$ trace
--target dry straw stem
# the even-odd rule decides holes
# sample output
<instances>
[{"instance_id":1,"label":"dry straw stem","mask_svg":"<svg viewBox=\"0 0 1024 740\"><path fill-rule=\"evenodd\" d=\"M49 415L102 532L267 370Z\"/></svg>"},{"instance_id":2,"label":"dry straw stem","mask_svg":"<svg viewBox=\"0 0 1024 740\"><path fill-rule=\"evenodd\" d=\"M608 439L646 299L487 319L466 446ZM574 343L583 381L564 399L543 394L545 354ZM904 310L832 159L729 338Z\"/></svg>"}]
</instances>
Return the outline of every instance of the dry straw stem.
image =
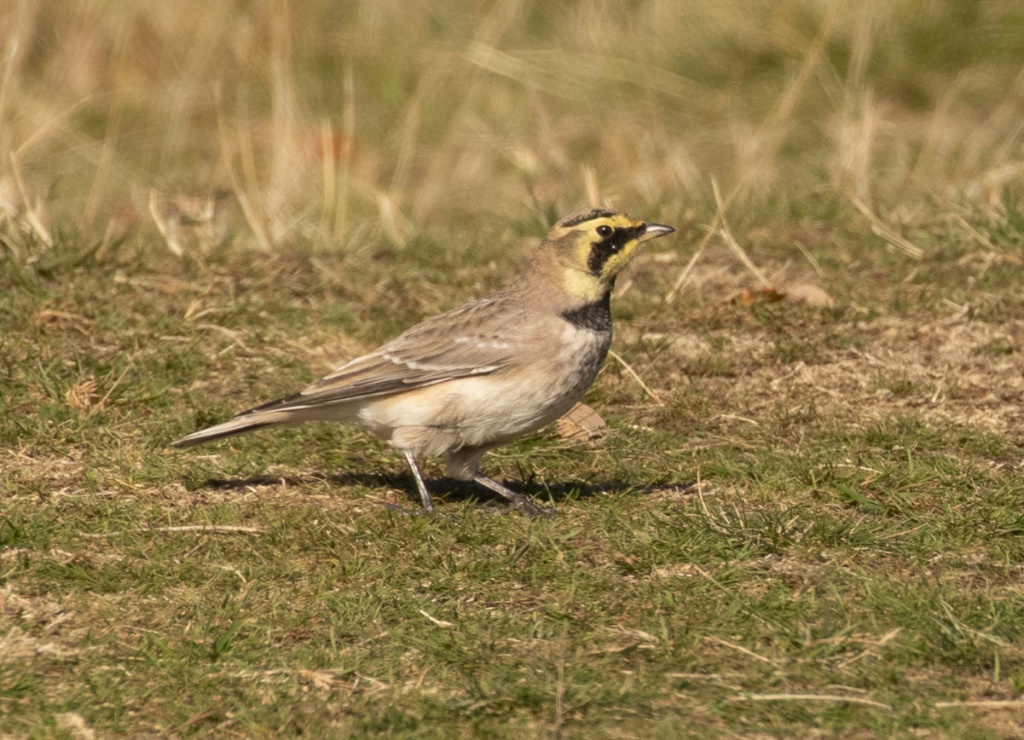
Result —
<instances>
[{"instance_id":1,"label":"dry straw stem","mask_svg":"<svg viewBox=\"0 0 1024 740\"><path fill-rule=\"evenodd\" d=\"M242 213L261 251L271 252L271 241L265 226L265 214L257 210L259 195L251 136L240 120L236 123L234 136L228 131L228 123L218 108L217 120L219 137L221 144L223 165ZM240 180L233 165L235 147L232 141L236 141L245 183Z\"/></svg>"},{"instance_id":2,"label":"dry straw stem","mask_svg":"<svg viewBox=\"0 0 1024 740\"><path fill-rule=\"evenodd\" d=\"M23 179L16 152L12 149L9 153L12 171L19 194L22 200L25 212L25 219L36 235L46 246L53 247L53 240L48 228L46 227L42 213L42 200L34 204Z\"/></svg>"},{"instance_id":3,"label":"dry straw stem","mask_svg":"<svg viewBox=\"0 0 1024 740\"><path fill-rule=\"evenodd\" d=\"M17 57L20 41L16 34L9 41L8 48L8 52L4 61L3 73L0 77L0 122L5 121L6 109L6 103L8 96L8 91L14 68L14 64Z\"/></svg>"},{"instance_id":4,"label":"dry straw stem","mask_svg":"<svg viewBox=\"0 0 1024 740\"><path fill-rule=\"evenodd\" d=\"M726 205L722 201L721 194L717 182L712 178L712 184L717 210L721 215L721 222L722 226L718 233L744 266L757 278L763 287L770 287L770 282L759 268L753 262L732 234L725 216Z\"/></svg>"},{"instance_id":5,"label":"dry straw stem","mask_svg":"<svg viewBox=\"0 0 1024 740\"><path fill-rule=\"evenodd\" d=\"M597 174L593 168L587 165L581 165L581 175L583 182L584 191L586 196L586 202L593 207L598 207L602 204L600 194L600 187L598 181Z\"/></svg>"},{"instance_id":6,"label":"dry straw stem","mask_svg":"<svg viewBox=\"0 0 1024 740\"><path fill-rule=\"evenodd\" d=\"M240 526L218 525L181 525L179 526L170 526L152 527L100 533L80 533L83 537L96 538L102 538L126 534L145 533L186 533L209 534L237 534L256 535L265 534L266 530L262 528Z\"/></svg>"},{"instance_id":7,"label":"dry straw stem","mask_svg":"<svg viewBox=\"0 0 1024 740\"><path fill-rule=\"evenodd\" d=\"M907 255L915 259L921 259L924 255L924 250L909 241L894 231L877 217L867 205L856 195L850 195L850 201L859 212L869 221L872 232Z\"/></svg>"},{"instance_id":8,"label":"dry straw stem","mask_svg":"<svg viewBox=\"0 0 1024 740\"><path fill-rule=\"evenodd\" d=\"M738 258L741 263L756 277L763 287L769 287L770 283L766 276L754 263L732 234L725 216L726 211L739 192L739 186L735 187L726 198L723 198L716 177L711 177L711 184L716 206L716 212L712 223L706 228L706 232L693 256L684 268L665 297L666 303L671 303L684 285L691 271L703 253L707 245L713 236L718 235Z\"/></svg>"},{"instance_id":9,"label":"dry straw stem","mask_svg":"<svg viewBox=\"0 0 1024 740\"><path fill-rule=\"evenodd\" d=\"M705 638L705 642L722 646L739 652L760 662L773 665L777 664L777 661L758 654L744 647L713 636L709 636Z\"/></svg>"},{"instance_id":10,"label":"dry straw stem","mask_svg":"<svg viewBox=\"0 0 1024 740\"><path fill-rule=\"evenodd\" d=\"M147 205L149 213L157 229L171 253L177 257L181 257L185 254L182 246L167 220L163 217L159 207L159 194L155 188L150 188L148 201Z\"/></svg>"},{"instance_id":11,"label":"dry straw stem","mask_svg":"<svg viewBox=\"0 0 1024 740\"><path fill-rule=\"evenodd\" d=\"M658 395L647 385L636 371L616 352L610 349L609 355L618 362L637 383L646 394L659 406L663 406L664 403Z\"/></svg>"},{"instance_id":12,"label":"dry straw stem","mask_svg":"<svg viewBox=\"0 0 1024 740\"><path fill-rule=\"evenodd\" d=\"M439 619L434 617L424 610L421 609L417 611L435 625L442 628L452 628L456 626L454 623Z\"/></svg>"},{"instance_id":13,"label":"dry straw stem","mask_svg":"<svg viewBox=\"0 0 1024 740\"><path fill-rule=\"evenodd\" d=\"M799 101L808 83L821 64L841 8L841 4L831 4L816 37L805 55L799 71L783 91L774 109L757 129L757 135L752 136L747 144L740 144L738 161L744 166L737 179L733 195L744 193L758 180L764 181L769 178L758 177L757 166L765 167L765 163L774 164L778 161L780 148L793 124L798 120L795 113Z\"/></svg>"},{"instance_id":14,"label":"dry straw stem","mask_svg":"<svg viewBox=\"0 0 1024 740\"><path fill-rule=\"evenodd\" d=\"M927 192L938 207L953 214L957 222L968 234L972 239L989 252L1001 258L1006 258L1009 253L994 243L970 223L964 215L970 212L961 205L952 202L931 188L926 187Z\"/></svg>"},{"instance_id":15,"label":"dry straw stem","mask_svg":"<svg viewBox=\"0 0 1024 740\"><path fill-rule=\"evenodd\" d=\"M777 694L743 694L730 697L727 701L734 702L765 702L782 701L805 702L818 701L857 704L891 710L891 706L877 701L861 697L837 695L807 694L793 694L779 693Z\"/></svg>"},{"instance_id":16,"label":"dry straw stem","mask_svg":"<svg viewBox=\"0 0 1024 740\"><path fill-rule=\"evenodd\" d=\"M711 183L716 205L716 212L711 223L705 230L705 235L701 240L693 256L684 268L665 297L666 303L672 303L678 293L684 285L691 271L703 253L711 239L718 231L719 224L724 222L725 211L739 193L739 186L734 187L727 197L723 201L716 180L712 175Z\"/></svg>"},{"instance_id":17,"label":"dry straw stem","mask_svg":"<svg viewBox=\"0 0 1024 740\"><path fill-rule=\"evenodd\" d=\"M340 140L329 119L322 119L320 126L323 190L322 221L326 224L329 237L333 240L339 239L347 230L352 159L354 152L356 121L354 77L351 64L347 64L344 71L342 86L343 104Z\"/></svg>"}]
</instances>

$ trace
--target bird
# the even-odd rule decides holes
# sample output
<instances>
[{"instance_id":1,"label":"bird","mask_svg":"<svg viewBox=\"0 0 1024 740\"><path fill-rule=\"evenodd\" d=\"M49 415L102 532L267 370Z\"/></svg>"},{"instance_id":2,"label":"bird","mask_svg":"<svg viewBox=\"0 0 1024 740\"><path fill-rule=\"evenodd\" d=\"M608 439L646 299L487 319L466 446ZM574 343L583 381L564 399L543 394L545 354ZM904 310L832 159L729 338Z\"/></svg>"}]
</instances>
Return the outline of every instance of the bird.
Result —
<instances>
[{"instance_id":1,"label":"bird","mask_svg":"<svg viewBox=\"0 0 1024 740\"><path fill-rule=\"evenodd\" d=\"M480 472L480 460L486 452L546 426L571 410L594 381L612 344L611 296L617 276L632 261L640 244L675 232L671 226L638 220L622 212L595 207L572 213L555 223L518 279L496 292L420 322L372 352L352 360L298 392L243 411L226 422L197 431L171 443L173 447L183 448L251 431L311 421L337 421L355 424L385 439L404 456L413 475L423 513L435 510L419 466L422 457L444 456L447 476L462 481L474 481L506 499L512 509L528 516L550 516L553 512Z\"/></svg>"}]
</instances>

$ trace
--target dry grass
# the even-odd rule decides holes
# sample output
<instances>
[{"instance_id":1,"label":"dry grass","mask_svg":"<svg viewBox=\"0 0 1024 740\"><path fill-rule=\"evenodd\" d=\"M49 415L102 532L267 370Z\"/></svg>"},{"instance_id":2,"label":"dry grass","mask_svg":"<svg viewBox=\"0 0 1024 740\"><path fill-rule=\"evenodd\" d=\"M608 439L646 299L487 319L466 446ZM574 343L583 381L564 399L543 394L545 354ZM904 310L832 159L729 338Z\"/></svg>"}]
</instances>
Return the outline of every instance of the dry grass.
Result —
<instances>
[{"instance_id":1,"label":"dry grass","mask_svg":"<svg viewBox=\"0 0 1024 740\"><path fill-rule=\"evenodd\" d=\"M1024 421L1022 254L1024 13L1012 2L621 2L550 4L519 0L444 6L383 1L339 4L49 4L24 0L0 6L0 516L0 732L21 736L348 734L537 736L822 735L1019 736L1024 667L1021 589ZM553 501L560 515L548 523L486 514L457 486L441 495L448 518L400 517L380 503L409 505L410 481L388 449L354 429L304 427L181 454L165 450L169 439L295 387L429 314L502 284L553 217L585 203L608 203L680 227L676 243L644 255L617 288L615 353L587 400L609 423L597 436L539 436L492 455L487 465L532 496Z\"/></svg>"},{"instance_id":2,"label":"dry grass","mask_svg":"<svg viewBox=\"0 0 1024 740\"><path fill-rule=\"evenodd\" d=\"M650 2L552 7L521 0L446 8L358 2L334 9L274 3L247 9L188 1L171 11L147 6L118 11L102 1L61 8L24 0L2 10L4 61L0 107L4 211L45 243L69 220L108 243L133 226L161 233L173 253L204 251L226 238L265 252L296 241L333 249L353 247L378 234L401 245L419 232L446 236L461 219L521 220L534 208L542 218L590 199L625 205L654 204L674 215L708 199L710 176L722 183L727 207L759 200L785 183L790 194L827 185L871 213L881 207L879 227L898 234L921 197L972 203L995 217L1021 180L1018 137L1021 83L1015 61L1021 16L1011 3L970 3L971 10L928 4L874 2L854 8L803 1L755 4Z\"/></svg>"}]
</instances>

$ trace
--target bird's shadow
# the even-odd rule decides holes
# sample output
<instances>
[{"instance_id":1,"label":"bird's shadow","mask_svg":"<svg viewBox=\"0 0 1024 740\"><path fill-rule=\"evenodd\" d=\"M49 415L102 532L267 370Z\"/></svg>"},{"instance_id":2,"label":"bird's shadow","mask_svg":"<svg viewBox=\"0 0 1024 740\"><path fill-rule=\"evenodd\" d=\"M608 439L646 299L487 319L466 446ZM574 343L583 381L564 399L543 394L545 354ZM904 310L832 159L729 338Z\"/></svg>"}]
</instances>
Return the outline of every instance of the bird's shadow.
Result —
<instances>
[{"instance_id":1,"label":"bird's shadow","mask_svg":"<svg viewBox=\"0 0 1024 740\"><path fill-rule=\"evenodd\" d=\"M285 485L291 488L300 488L316 483L326 482L334 486L344 487L361 486L366 488L402 490L412 502L419 501L415 481L411 475L378 473L342 473L319 476L314 474L291 476L274 476L266 475L227 479L211 478L199 484L199 488L226 490L241 489L256 486ZM671 489L688 492L696 485L695 481L674 482L665 480L657 481L640 486L620 480L607 480L598 482L586 482L542 483L534 481L502 481L511 489L535 501L556 503L571 499L586 499L597 495L628 491L641 495L646 495ZM442 477L424 479L428 489L435 500L450 502L505 502L500 496L477 484Z\"/></svg>"}]
</instances>

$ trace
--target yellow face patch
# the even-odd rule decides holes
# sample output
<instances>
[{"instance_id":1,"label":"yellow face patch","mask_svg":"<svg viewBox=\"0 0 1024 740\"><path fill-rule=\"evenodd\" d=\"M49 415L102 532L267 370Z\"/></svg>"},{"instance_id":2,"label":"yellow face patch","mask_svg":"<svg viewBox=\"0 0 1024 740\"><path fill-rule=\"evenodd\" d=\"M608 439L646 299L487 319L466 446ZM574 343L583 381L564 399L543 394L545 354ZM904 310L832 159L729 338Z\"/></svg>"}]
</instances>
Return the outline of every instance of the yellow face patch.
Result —
<instances>
[{"instance_id":1,"label":"yellow face patch","mask_svg":"<svg viewBox=\"0 0 1024 740\"><path fill-rule=\"evenodd\" d=\"M559 258L564 268L564 285L568 292L585 300L597 300L609 290L615 278L631 262L639 243L659 234L647 234L647 225L624 214L600 210L596 210L570 216L557 224L548 238L558 245Z\"/></svg>"}]
</instances>

